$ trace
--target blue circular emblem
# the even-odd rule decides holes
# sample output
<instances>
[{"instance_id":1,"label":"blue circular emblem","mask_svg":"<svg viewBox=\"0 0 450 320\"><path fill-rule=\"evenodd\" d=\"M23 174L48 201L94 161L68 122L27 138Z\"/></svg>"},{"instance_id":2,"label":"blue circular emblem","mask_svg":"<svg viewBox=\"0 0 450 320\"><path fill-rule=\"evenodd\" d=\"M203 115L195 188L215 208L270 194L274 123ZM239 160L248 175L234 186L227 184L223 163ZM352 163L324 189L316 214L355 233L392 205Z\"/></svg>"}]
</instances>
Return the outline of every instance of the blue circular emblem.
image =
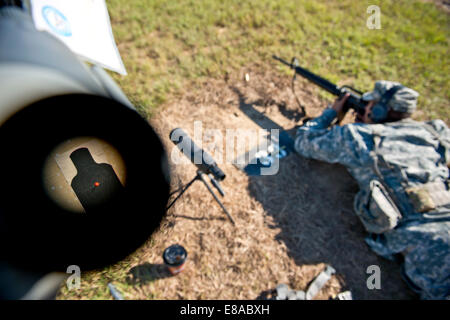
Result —
<instances>
[{"instance_id":1,"label":"blue circular emblem","mask_svg":"<svg viewBox=\"0 0 450 320\"><path fill-rule=\"evenodd\" d=\"M44 6L42 9L42 14L44 19L52 30L56 33L60 35L68 37L72 35L71 27L66 17L59 11L53 7L49 6Z\"/></svg>"}]
</instances>

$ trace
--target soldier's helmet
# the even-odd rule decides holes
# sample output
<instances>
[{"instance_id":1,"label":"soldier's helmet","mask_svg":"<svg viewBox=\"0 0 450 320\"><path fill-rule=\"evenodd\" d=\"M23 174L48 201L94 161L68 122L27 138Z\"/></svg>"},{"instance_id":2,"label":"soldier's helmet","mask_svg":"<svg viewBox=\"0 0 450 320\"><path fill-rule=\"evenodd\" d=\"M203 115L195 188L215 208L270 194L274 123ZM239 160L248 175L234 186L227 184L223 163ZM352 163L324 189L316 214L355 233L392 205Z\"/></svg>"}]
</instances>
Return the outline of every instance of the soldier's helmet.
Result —
<instances>
[{"instance_id":1,"label":"soldier's helmet","mask_svg":"<svg viewBox=\"0 0 450 320\"><path fill-rule=\"evenodd\" d=\"M416 110L417 106L417 100L420 94L414 90L403 85L397 82L382 80L376 82L373 91L364 93L362 99L366 101L370 101L374 100L378 103L387 92L392 88L396 86L400 86L389 100L386 107L391 110L403 113L412 113Z\"/></svg>"}]
</instances>

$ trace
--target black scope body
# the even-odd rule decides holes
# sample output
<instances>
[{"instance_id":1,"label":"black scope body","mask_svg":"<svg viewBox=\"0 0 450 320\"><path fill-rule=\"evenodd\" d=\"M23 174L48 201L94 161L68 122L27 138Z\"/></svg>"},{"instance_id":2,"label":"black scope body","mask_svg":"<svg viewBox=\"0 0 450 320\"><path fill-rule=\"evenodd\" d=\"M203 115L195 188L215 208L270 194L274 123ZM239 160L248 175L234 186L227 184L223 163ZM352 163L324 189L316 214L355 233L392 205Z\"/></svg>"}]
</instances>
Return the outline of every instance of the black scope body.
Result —
<instances>
[{"instance_id":1,"label":"black scope body","mask_svg":"<svg viewBox=\"0 0 450 320\"><path fill-rule=\"evenodd\" d=\"M216 180L220 181L224 180L226 176L222 170L218 166L214 159L206 152L195 144L194 142L184 130L180 128L177 128L172 130L170 134L170 138L172 141L180 150L182 152L203 172L207 174L212 174Z\"/></svg>"},{"instance_id":2,"label":"black scope body","mask_svg":"<svg viewBox=\"0 0 450 320\"><path fill-rule=\"evenodd\" d=\"M136 110L117 85L104 70L96 66L88 67L63 43L48 32L36 30L30 15L18 7L0 7L0 146L1 150L0 165L0 240L3 245L0 257L0 276L2 262L32 272L66 271L68 265L77 265L84 271L105 266L123 259L144 243L158 227L164 214L169 194L170 179L167 157L160 139L148 122ZM120 197L109 197L92 212L81 213L71 211L55 202L58 196L72 198L73 190L70 181L64 181L51 188L68 192L50 194L45 185L46 175L43 169L46 163L51 163L51 174L62 176L65 171L59 167L52 152L60 145L83 137L106 142L116 150L123 161L126 175ZM108 148L102 153L110 160ZM88 171L87 176L93 177L93 171ZM4 289L0 281L0 293ZM100 190L106 183L94 190Z\"/></svg>"}]
</instances>

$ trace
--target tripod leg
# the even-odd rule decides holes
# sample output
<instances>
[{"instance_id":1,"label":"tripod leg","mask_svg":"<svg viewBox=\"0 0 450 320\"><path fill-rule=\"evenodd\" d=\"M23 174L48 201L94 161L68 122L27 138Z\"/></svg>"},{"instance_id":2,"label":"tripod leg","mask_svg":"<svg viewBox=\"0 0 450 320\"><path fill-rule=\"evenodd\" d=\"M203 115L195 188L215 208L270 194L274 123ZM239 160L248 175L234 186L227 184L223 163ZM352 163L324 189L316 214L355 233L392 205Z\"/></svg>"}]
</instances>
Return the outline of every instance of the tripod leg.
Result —
<instances>
[{"instance_id":1,"label":"tripod leg","mask_svg":"<svg viewBox=\"0 0 450 320\"><path fill-rule=\"evenodd\" d=\"M226 214L234 226L236 224L228 211L217 196L216 195L207 182L204 178L203 173L199 171L198 170L197 175L205 185L210 193L213 195L214 199L215 199Z\"/></svg>"},{"instance_id":2,"label":"tripod leg","mask_svg":"<svg viewBox=\"0 0 450 320\"><path fill-rule=\"evenodd\" d=\"M166 209L166 211L170 209L171 207L183 194L192 184L194 182L199 178L198 175L197 176L193 178L190 182L180 189L177 190L171 193L171 195L172 195L177 192L180 191L180 192L177 196L170 204Z\"/></svg>"}]
</instances>

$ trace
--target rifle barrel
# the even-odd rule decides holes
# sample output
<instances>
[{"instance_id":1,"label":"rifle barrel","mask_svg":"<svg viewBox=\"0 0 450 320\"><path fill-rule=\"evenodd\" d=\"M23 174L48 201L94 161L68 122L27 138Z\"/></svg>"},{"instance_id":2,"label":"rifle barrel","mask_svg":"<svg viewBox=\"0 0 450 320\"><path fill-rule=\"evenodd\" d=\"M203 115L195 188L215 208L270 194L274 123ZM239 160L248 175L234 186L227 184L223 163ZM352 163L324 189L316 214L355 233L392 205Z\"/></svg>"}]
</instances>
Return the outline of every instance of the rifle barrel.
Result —
<instances>
[{"instance_id":1,"label":"rifle barrel","mask_svg":"<svg viewBox=\"0 0 450 320\"><path fill-rule=\"evenodd\" d=\"M340 97L343 93L348 92L345 88L340 88L335 84L313 73L308 70L301 67L288 62L274 55L273 54L273 58L277 60L295 70L295 72L318 86L332 94ZM352 92L350 92L350 96L346 104L349 107L354 109L358 112L364 112L365 106L366 104L362 101L361 101L360 97Z\"/></svg>"},{"instance_id":2,"label":"rifle barrel","mask_svg":"<svg viewBox=\"0 0 450 320\"><path fill-rule=\"evenodd\" d=\"M288 66L293 69L300 75L334 95L340 96L341 92L341 91L338 86L327 80L311 72L310 71L298 66L296 66L274 55L273 54L273 58Z\"/></svg>"},{"instance_id":3,"label":"rifle barrel","mask_svg":"<svg viewBox=\"0 0 450 320\"><path fill-rule=\"evenodd\" d=\"M285 60L275 55L271 56L275 59L288 66L291 68L293 68L293 65L290 63L289 63Z\"/></svg>"},{"instance_id":4,"label":"rifle barrel","mask_svg":"<svg viewBox=\"0 0 450 320\"><path fill-rule=\"evenodd\" d=\"M331 82L305 69L298 66L296 66L295 69L296 72L305 78L332 94L338 96L342 93L339 87Z\"/></svg>"}]
</instances>

